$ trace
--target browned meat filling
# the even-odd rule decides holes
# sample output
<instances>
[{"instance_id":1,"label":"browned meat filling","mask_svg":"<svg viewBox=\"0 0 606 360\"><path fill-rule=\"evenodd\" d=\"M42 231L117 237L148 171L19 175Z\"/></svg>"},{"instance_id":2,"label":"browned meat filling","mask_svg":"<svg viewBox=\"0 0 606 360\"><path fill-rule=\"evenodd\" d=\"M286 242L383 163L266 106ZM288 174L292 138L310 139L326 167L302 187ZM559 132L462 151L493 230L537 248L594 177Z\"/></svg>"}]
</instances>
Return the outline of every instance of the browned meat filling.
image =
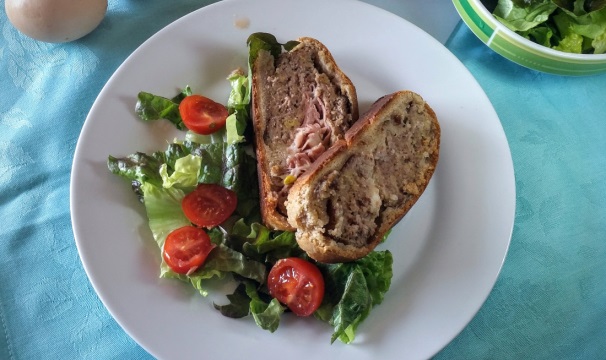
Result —
<instances>
[{"instance_id":1,"label":"browned meat filling","mask_svg":"<svg viewBox=\"0 0 606 360\"><path fill-rule=\"evenodd\" d=\"M404 114L396 113L365 137L341 168L331 171L319 182L314 190L315 196L326 208L318 213L326 213L328 217L324 226L327 235L341 243L362 247L372 237L381 221L386 209L399 207L413 197L419 195L420 189L427 180L424 175L430 165L428 149L433 147L430 143L434 141L432 123L423 120L423 103L409 103Z\"/></svg>"},{"instance_id":2,"label":"browned meat filling","mask_svg":"<svg viewBox=\"0 0 606 360\"><path fill-rule=\"evenodd\" d=\"M276 156L272 160L270 172L272 179L272 190L278 195L281 214L286 214L284 203L289 189L294 180L306 171L311 164L337 140L343 137L345 130L350 127L352 121L349 102L346 96L340 93L339 89L325 73L319 64L312 49L304 47L281 55L276 62L275 68L266 69L267 76L264 81L271 95L266 104L266 113L270 114L264 136L265 143Z\"/></svg>"}]
</instances>

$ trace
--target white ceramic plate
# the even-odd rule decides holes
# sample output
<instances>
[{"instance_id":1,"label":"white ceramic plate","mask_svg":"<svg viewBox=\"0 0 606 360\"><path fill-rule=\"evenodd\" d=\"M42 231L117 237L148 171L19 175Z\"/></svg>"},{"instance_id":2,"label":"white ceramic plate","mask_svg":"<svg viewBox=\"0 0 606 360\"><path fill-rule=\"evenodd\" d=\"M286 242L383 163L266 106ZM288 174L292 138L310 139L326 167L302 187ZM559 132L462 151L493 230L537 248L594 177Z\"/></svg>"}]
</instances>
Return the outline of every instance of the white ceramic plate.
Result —
<instances>
[{"instance_id":1,"label":"white ceramic plate","mask_svg":"<svg viewBox=\"0 0 606 360\"><path fill-rule=\"evenodd\" d=\"M485 94L464 66L436 40L401 18L367 4L346 0L270 1L228 0L203 8L171 24L149 39L122 64L99 94L84 125L75 153L71 183L71 212L76 243L86 272L103 303L126 332L155 357L162 359L226 358L291 359L329 358L334 359L428 358L440 350L462 330L482 305L496 280L509 245L515 210L514 176L511 156L501 124ZM286 316L274 334L258 329L251 319L234 320L224 317L211 307L213 298L203 298L184 283L158 278L159 253L148 230L142 205L137 202L127 182L106 170L107 156L164 150L167 142L180 134L164 121L151 124L140 122L133 111L137 93L142 90L171 97L185 84L217 100L226 100L229 88L225 77L235 66L245 67L247 36L256 31L272 32L282 42L302 36L312 36L324 42L357 87L362 112L380 96L401 89L411 89L422 95L438 115L443 131L440 163L424 196L394 230L386 246L395 257L392 287L384 301L360 327L354 344L329 343L332 328L316 320Z\"/></svg>"}]
</instances>

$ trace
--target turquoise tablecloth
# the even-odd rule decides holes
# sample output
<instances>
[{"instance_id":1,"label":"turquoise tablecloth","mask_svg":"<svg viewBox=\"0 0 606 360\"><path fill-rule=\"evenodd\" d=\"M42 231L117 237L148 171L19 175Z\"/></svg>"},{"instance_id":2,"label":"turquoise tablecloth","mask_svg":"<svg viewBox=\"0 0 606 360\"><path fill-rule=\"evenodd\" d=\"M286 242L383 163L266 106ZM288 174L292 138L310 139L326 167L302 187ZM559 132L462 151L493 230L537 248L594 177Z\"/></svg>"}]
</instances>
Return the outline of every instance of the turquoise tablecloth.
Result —
<instances>
[{"instance_id":1,"label":"turquoise tablecloth","mask_svg":"<svg viewBox=\"0 0 606 360\"><path fill-rule=\"evenodd\" d=\"M515 223L510 248L500 276L486 303L469 325L437 358L444 359L606 359L606 75L577 78L549 75L526 69L507 61L481 44L467 28L461 24L446 45L472 72L489 97L502 122L511 149L516 177L517 206Z\"/></svg>"},{"instance_id":2,"label":"turquoise tablecloth","mask_svg":"<svg viewBox=\"0 0 606 360\"><path fill-rule=\"evenodd\" d=\"M23 37L8 23L5 12L0 12L0 262L0 359L149 359L149 355L124 333L104 308L88 281L79 259L71 229L69 207L69 177L75 146L86 115L101 88L120 63L146 39L168 23L204 5L210 1L117 1L111 1L107 16L96 31L79 41L59 45L42 43ZM459 25L446 45L473 73L490 98L502 122L510 144L516 172L517 210L511 246L500 277L482 309L458 337L436 356L440 359L606 359L606 150L606 75L578 78L547 75L523 68L509 62L485 47L463 26Z\"/></svg>"}]
</instances>

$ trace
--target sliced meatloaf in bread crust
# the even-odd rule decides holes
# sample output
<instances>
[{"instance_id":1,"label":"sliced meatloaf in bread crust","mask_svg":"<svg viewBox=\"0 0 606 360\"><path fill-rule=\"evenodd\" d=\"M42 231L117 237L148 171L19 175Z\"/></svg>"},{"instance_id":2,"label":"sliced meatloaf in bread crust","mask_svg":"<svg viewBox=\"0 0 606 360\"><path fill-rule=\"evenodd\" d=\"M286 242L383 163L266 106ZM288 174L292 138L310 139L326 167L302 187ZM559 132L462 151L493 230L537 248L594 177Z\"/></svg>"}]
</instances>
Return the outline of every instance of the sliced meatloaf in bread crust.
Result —
<instances>
[{"instance_id":1,"label":"sliced meatloaf in bread crust","mask_svg":"<svg viewBox=\"0 0 606 360\"><path fill-rule=\"evenodd\" d=\"M252 112L259 179L261 211L263 224L271 228L281 230L294 230L287 221L285 203L289 190L294 180L306 171L313 162L336 141L344 139L344 134L358 118L358 107L356 91L350 79L340 70L328 49L316 39L304 37L296 40L300 43L288 52L282 52L276 59L267 51L261 50L252 66Z\"/></svg>"},{"instance_id":2,"label":"sliced meatloaf in bread crust","mask_svg":"<svg viewBox=\"0 0 606 360\"><path fill-rule=\"evenodd\" d=\"M307 172L294 184L289 193L287 202L288 222L296 229L296 239L301 248L317 261L328 263L352 261L367 255L379 244L385 235L409 210L414 205L426 188L434 172L439 158L440 128L436 115L429 105L416 93L409 91L401 91L383 97L375 102L370 109L346 134L344 140L339 141L319 158Z\"/></svg>"}]
</instances>

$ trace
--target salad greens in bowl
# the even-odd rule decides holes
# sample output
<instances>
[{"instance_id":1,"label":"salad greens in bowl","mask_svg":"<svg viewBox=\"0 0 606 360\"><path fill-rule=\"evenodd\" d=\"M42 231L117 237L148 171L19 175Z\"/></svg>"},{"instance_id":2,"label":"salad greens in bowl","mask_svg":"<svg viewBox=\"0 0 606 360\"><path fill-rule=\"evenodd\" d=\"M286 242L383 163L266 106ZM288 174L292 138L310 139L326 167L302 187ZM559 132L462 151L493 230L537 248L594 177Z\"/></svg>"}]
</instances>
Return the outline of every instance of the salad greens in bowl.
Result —
<instances>
[{"instance_id":1,"label":"salad greens in bowl","mask_svg":"<svg viewBox=\"0 0 606 360\"><path fill-rule=\"evenodd\" d=\"M506 58L523 66L543 72L561 75L590 75L606 72L606 0L453 0L454 5L465 23L487 46Z\"/></svg>"}]
</instances>

